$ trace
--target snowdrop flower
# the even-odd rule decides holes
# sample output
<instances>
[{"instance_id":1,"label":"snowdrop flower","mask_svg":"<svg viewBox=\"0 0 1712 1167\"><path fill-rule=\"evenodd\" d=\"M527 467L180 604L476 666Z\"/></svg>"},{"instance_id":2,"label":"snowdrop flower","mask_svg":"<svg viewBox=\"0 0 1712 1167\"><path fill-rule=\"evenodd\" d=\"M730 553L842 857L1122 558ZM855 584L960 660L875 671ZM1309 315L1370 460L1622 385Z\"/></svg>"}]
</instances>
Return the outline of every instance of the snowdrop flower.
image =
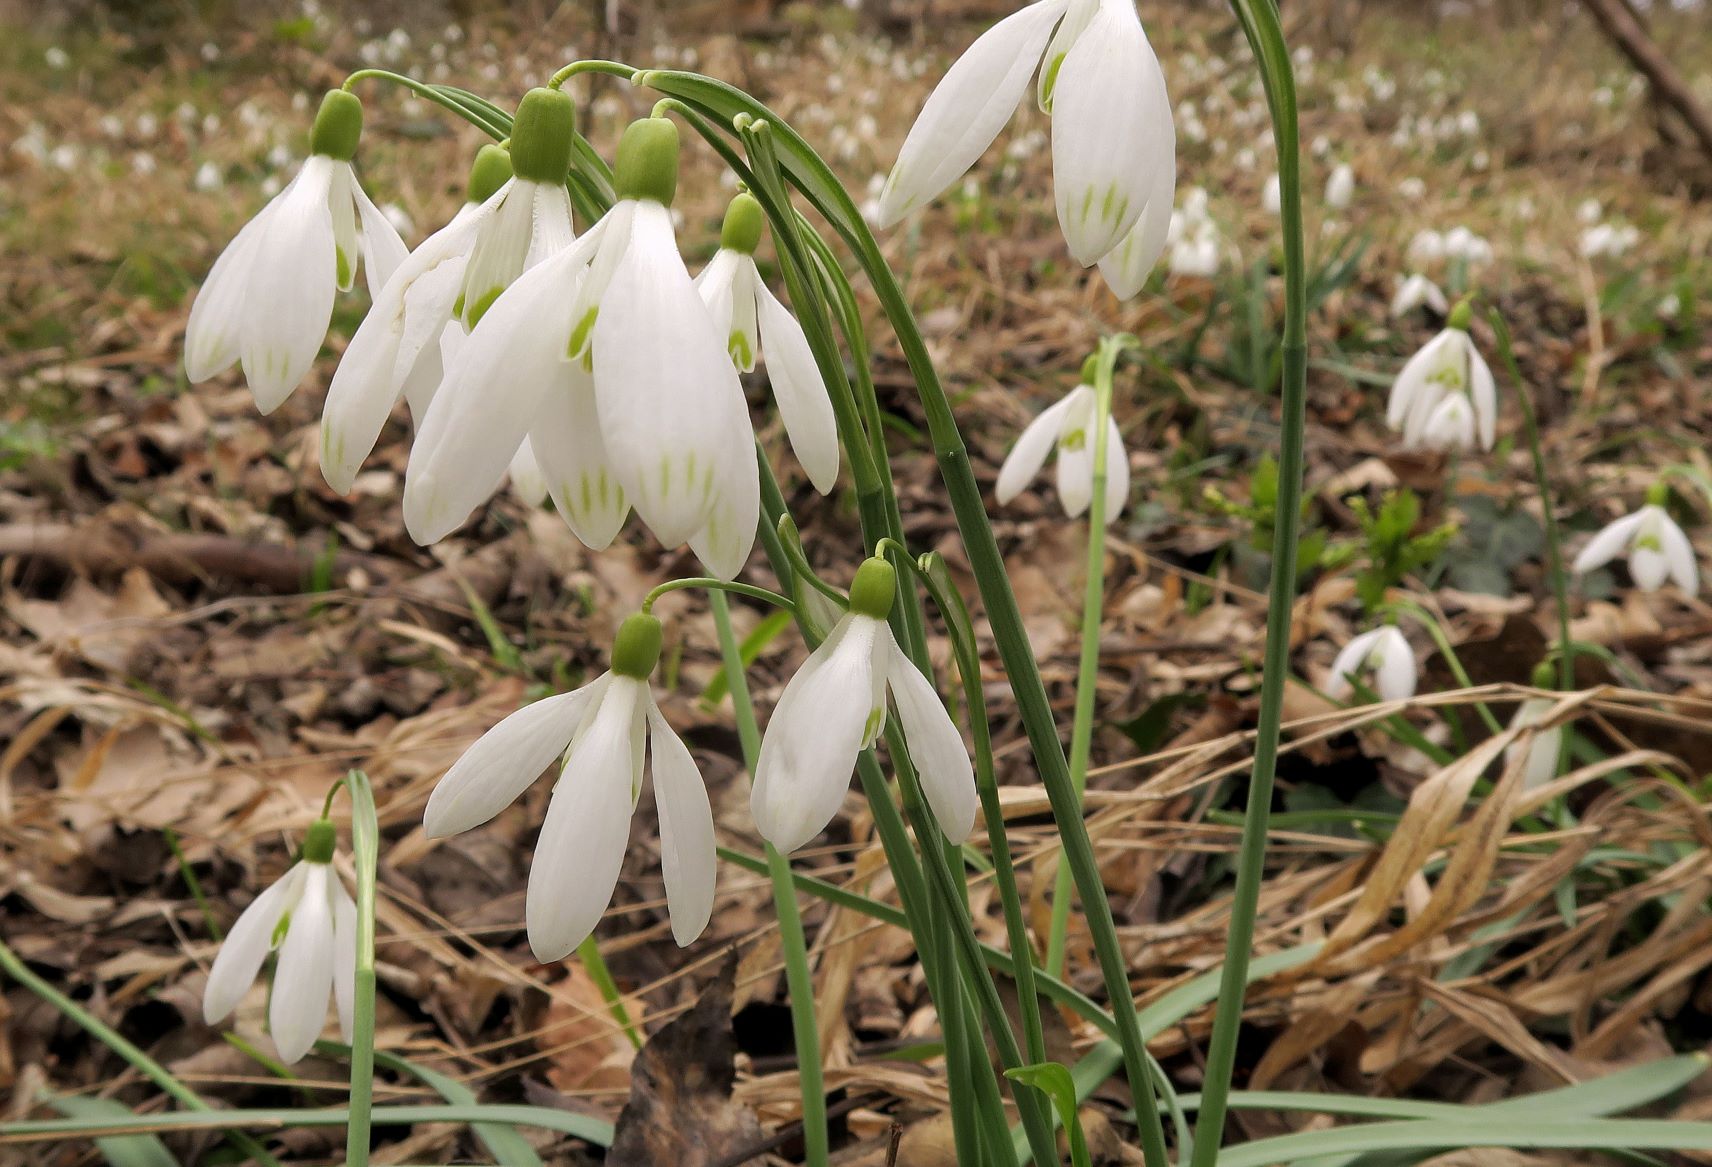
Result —
<instances>
[{"instance_id":1,"label":"snowdrop flower","mask_svg":"<svg viewBox=\"0 0 1712 1167\"><path fill-rule=\"evenodd\" d=\"M290 183L235 237L215 263L192 308L186 331L185 372L192 383L203 381L239 362L260 411L270 414L289 396L311 367L327 331L336 292L351 288L360 254L372 293L377 294L406 256L406 248L395 230L361 188L350 165L361 133L362 109L357 97L336 89L325 97L311 132L311 155Z\"/></svg>"},{"instance_id":2,"label":"snowdrop flower","mask_svg":"<svg viewBox=\"0 0 1712 1167\"><path fill-rule=\"evenodd\" d=\"M1419 273L1415 273L1400 281L1390 305L1390 314L1393 319L1400 318L1424 305L1442 316L1448 312L1448 303L1444 293L1431 279Z\"/></svg>"},{"instance_id":3,"label":"snowdrop flower","mask_svg":"<svg viewBox=\"0 0 1712 1167\"><path fill-rule=\"evenodd\" d=\"M632 507L666 547L688 543L712 575L732 579L749 555L759 518L759 482L752 428L742 388L718 325L698 295L677 248L669 207L676 191L678 134L672 121L650 117L631 123L619 144L614 182L620 201L578 241L532 267L495 300L447 370L410 453L404 497L406 527L419 543L432 543L457 527L493 490L527 435L560 513L586 546L602 549L615 537Z\"/></svg>"},{"instance_id":4,"label":"snowdrop flower","mask_svg":"<svg viewBox=\"0 0 1712 1167\"><path fill-rule=\"evenodd\" d=\"M1582 575L1621 557L1627 557L1629 571L1636 585L1643 591L1656 591L1667 581L1675 583L1684 593L1698 593L1698 566L1690 540L1664 507L1668 491L1660 484L1655 484L1648 492L1647 503L1637 511L1611 523L1598 532L1573 561L1572 572Z\"/></svg>"},{"instance_id":5,"label":"snowdrop flower","mask_svg":"<svg viewBox=\"0 0 1712 1167\"><path fill-rule=\"evenodd\" d=\"M1479 447L1490 451L1495 441L1497 403L1494 378L1467 331L1472 315L1467 303L1461 303L1452 312L1446 327L1404 364L1390 391L1387 409L1387 425L1402 433L1404 448L1472 448L1477 441Z\"/></svg>"},{"instance_id":6,"label":"snowdrop flower","mask_svg":"<svg viewBox=\"0 0 1712 1167\"><path fill-rule=\"evenodd\" d=\"M1494 255L1492 247L1486 239L1476 234L1465 226L1458 225L1443 236L1443 252L1446 259L1459 260L1470 266L1480 266L1491 263Z\"/></svg>"},{"instance_id":7,"label":"snowdrop flower","mask_svg":"<svg viewBox=\"0 0 1712 1167\"><path fill-rule=\"evenodd\" d=\"M640 612L625 619L614 642L611 670L575 691L543 699L510 715L479 739L436 785L424 811L424 826L429 837L445 837L481 826L510 804L558 758L563 762L535 848L526 894L526 925L531 949L540 962L562 959L592 933L610 901L627 850L631 818L642 788L645 753L651 753L650 767L660 825L663 874L674 940L685 947L701 934L711 917L716 877L716 852L713 821L705 786L691 753L662 716L648 681L661 653L662 633L658 619Z\"/></svg>"},{"instance_id":8,"label":"snowdrop flower","mask_svg":"<svg viewBox=\"0 0 1712 1167\"><path fill-rule=\"evenodd\" d=\"M1164 78L1131 0L1038 0L994 25L953 65L930 96L904 143L881 198L881 223L890 226L950 188L985 151L1010 118L1038 67L1040 108L1052 116L1052 153L1057 214L1071 254L1086 267L1114 250L1137 228L1151 241L1170 214L1175 173L1175 134Z\"/></svg>"},{"instance_id":9,"label":"snowdrop flower","mask_svg":"<svg viewBox=\"0 0 1712 1167\"><path fill-rule=\"evenodd\" d=\"M321 466L328 484L341 493L348 493L395 403L402 395L419 424L443 376L446 360L464 337L454 312L483 225L497 216L501 199L514 179L511 156L499 146L487 145L478 152L467 187L467 200L447 225L426 240L401 263L354 334L329 386L321 423ZM564 153L568 165L568 141Z\"/></svg>"},{"instance_id":10,"label":"snowdrop flower","mask_svg":"<svg viewBox=\"0 0 1712 1167\"><path fill-rule=\"evenodd\" d=\"M1412 650L1400 630L1392 624L1357 635L1337 654L1324 687L1327 696L1340 701L1347 699L1354 691L1352 678L1367 676L1373 689L1382 700L1391 701L1405 700L1414 695L1417 681L1416 664Z\"/></svg>"},{"instance_id":11,"label":"snowdrop flower","mask_svg":"<svg viewBox=\"0 0 1712 1167\"><path fill-rule=\"evenodd\" d=\"M211 1026L232 1013L254 982L270 951L279 950L269 1004L269 1027L281 1059L288 1064L299 1061L323 1031L329 995L335 1000L341 1033L348 1043L352 1033L356 956L356 905L331 865L336 834L332 822L319 818L306 833L300 858L283 876L248 905L226 936L207 978L203 1003L204 1019Z\"/></svg>"},{"instance_id":12,"label":"snowdrop flower","mask_svg":"<svg viewBox=\"0 0 1712 1167\"><path fill-rule=\"evenodd\" d=\"M762 836L784 853L797 850L824 829L839 810L860 752L875 743L887 721L886 696L889 689L931 813L948 839L960 844L973 828L977 796L969 752L931 682L899 648L887 621L895 593L895 570L882 558L869 558L859 568L850 590L850 608L787 684L766 729L757 764L751 800L752 816Z\"/></svg>"},{"instance_id":13,"label":"snowdrop flower","mask_svg":"<svg viewBox=\"0 0 1712 1167\"><path fill-rule=\"evenodd\" d=\"M1524 766L1522 779L1523 789L1535 789L1556 777L1564 736L1564 727L1560 725L1537 730L1529 742L1516 741L1505 749L1505 766L1520 765ZM1551 698L1530 697L1520 703L1510 723L1511 728L1520 729L1539 725L1556 704ZM1543 679L1536 675L1536 685ZM1525 755L1525 761L1517 761Z\"/></svg>"},{"instance_id":14,"label":"snowdrop flower","mask_svg":"<svg viewBox=\"0 0 1712 1167\"><path fill-rule=\"evenodd\" d=\"M1057 450L1057 482L1060 501L1068 517L1077 518L1089 507L1093 494L1095 440L1091 432L1097 408L1097 394L1094 384L1096 358L1090 357L1083 365L1080 384L1056 404L1041 413L1024 430L1000 469L994 495L1001 505L1010 503L1039 472L1055 446ZM1129 491L1129 467L1117 422L1108 413L1106 495L1104 521L1109 524L1121 512Z\"/></svg>"},{"instance_id":15,"label":"snowdrop flower","mask_svg":"<svg viewBox=\"0 0 1712 1167\"><path fill-rule=\"evenodd\" d=\"M1328 179L1324 197L1327 206L1339 210L1347 208L1353 199L1355 188L1355 179L1352 167L1346 163L1340 163L1333 170Z\"/></svg>"},{"instance_id":16,"label":"snowdrop flower","mask_svg":"<svg viewBox=\"0 0 1712 1167\"><path fill-rule=\"evenodd\" d=\"M1215 227L1209 222L1201 222L1172 245L1168 263L1169 272L1175 276L1210 278L1218 273L1220 265L1219 238Z\"/></svg>"},{"instance_id":17,"label":"snowdrop flower","mask_svg":"<svg viewBox=\"0 0 1712 1167\"><path fill-rule=\"evenodd\" d=\"M722 228L720 249L694 281L719 330L727 337L727 347L736 368L743 373L753 371L758 356L765 356L769 381L792 448L818 492L826 495L835 483L840 460L836 422L830 398L800 323L765 285L753 257L765 221L759 202L747 192L738 194L729 205Z\"/></svg>"}]
</instances>

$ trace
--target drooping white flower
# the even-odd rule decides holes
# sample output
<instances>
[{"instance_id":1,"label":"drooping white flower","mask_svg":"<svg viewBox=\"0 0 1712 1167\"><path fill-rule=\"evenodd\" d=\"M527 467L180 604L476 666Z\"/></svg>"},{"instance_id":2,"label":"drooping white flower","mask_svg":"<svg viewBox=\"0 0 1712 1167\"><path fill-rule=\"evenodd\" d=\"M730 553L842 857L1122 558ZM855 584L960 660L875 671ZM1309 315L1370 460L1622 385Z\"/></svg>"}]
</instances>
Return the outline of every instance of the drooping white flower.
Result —
<instances>
[{"instance_id":1,"label":"drooping white flower","mask_svg":"<svg viewBox=\"0 0 1712 1167\"><path fill-rule=\"evenodd\" d=\"M1417 667L1413 652L1400 630L1391 624L1358 635L1345 645L1334 660L1329 677L1323 687L1326 695L1335 700L1344 700L1354 692L1352 678L1364 678L1381 699L1388 701L1406 700L1414 694L1417 681Z\"/></svg>"},{"instance_id":2,"label":"drooping white flower","mask_svg":"<svg viewBox=\"0 0 1712 1167\"><path fill-rule=\"evenodd\" d=\"M1584 574L1621 557L1626 557L1630 573L1639 589L1649 592L1657 590L1667 581L1675 583L1684 593L1698 593L1698 566L1693 548L1687 536L1664 507L1664 490L1656 488L1649 493L1648 503L1636 511L1607 525L1592 538L1573 561L1572 570L1575 574Z\"/></svg>"},{"instance_id":3,"label":"drooping white flower","mask_svg":"<svg viewBox=\"0 0 1712 1167\"><path fill-rule=\"evenodd\" d=\"M407 528L418 543L432 543L457 527L491 494L527 435L556 505L581 541L597 550L611 541L633 507L666 547L687 542L712 574L731 579L749 556L759 518L759 483L753 435L740 382L718 327L696 291L677 248L669 205L675 192L678 140L675 125L663 118L645 118L629 126L619 146L615 179L620 201L576 243L532 267L493 302L446 373L411 452L403 503Z\"/></svg>"},{"instance_id":4,"label":"drooping white flower","mask_svg":"<svg viewBox=\"0 0 1712 1167\"><path fill-rule=\"evenodd\" d=\"M1445 294L1431 279L1419 273L1414 273L1400 280L1390 305L1390 314L1393 319L1400 318L1424 305L1440 315L1448 314L1449 306Z\"/></svg>"},{"instance_id":5,"label":"drooping white flower","mask_svg":"<svg viewBox=\"0 0 1712 1167\"><path fill-rule=\"evenodd\" d=\"M1556 776L1565 728L1559 725L1536 731L1531 741L1525 743L1519 740L1506 747L1505 766L1516 765L1525 752L1525 761L1519 763L1524 767L1522 780L1524 789L1532 789L1552 780ZM1510 723L1511 728L1522 728L1539 725L1556 704L1551 698L1532 697L1520 703Z\"/></svg>"},{"instance_id":6,"label":"drooping white flower","mask_svg":"<svg viewBox=\"0 0 1712 1167\"><path fill-rule=\"evenodd\" d=\"M326 96L311 135L312 153L289 184L240 231L216 261L192 307L185 338L185 370L191 383L203 381L239 362L260 411L270 413L289 396L309 370L326 335L337 291L352 287L360 256L372 294L377 294L405 258L406 250L395 229L360 187L350 163L361 133L362 106L352 94L336 90Z\"/></svg>"},{"instance_id":7,"label":"drooping white flower","mask_svg":"<svg viewBox=\"0 0 1712 1167\"><path fill-rule=\"evenodd\" d=\"M329 996L333 997L343 1038L349 1042L352 1033L356 955L356 906L331 864L335 841L333 824L324 818L310 825L299 861L248 905L225 938L208 976L203 1001L205 1022L212 1025L229 1015L248 992L270 952L278 951L268 1011L269 1027L281 1059L291 1065L307 1054L324 1028Z\"/></svg>"},{"instance_id":8,"label":"drooping white flower","mask_svg":"<svg viewBox=\"0 0 1712 1167\"><path fill-rule=\"evenodd\" d=\"M1054 405L1042 412L1025 428L999 470L994 496L1001 505L1010 503L1039 472L1054 447L1057 451L1057 484L1060 501L1068 517L1077 518L1087 509L1093 497L1095 437L1092 431L1097 410L1097 394L1092 382L1092 358L1083 368L1082 383ZM1129 467L1117 422L1108 414L1105 521L1111 523L1121 511L1129 493Z\"/></svg>"},{"instance_id":9,"label":"drooping white flower","mask_svg":"<svg viewBox=\"0 0 1712 1167\"><path fill-rule=\"evenodd\" d=\"M516 186L509 156L502 148L484 145L472 169L467 200L448 224L411 252L377 295L373 306L351 339L330 384L321 422L321 466L328 484L341 493L347 493L398 399L404 398L419 425L441 380L448 360L463 338L463 325L456 319L470 261L484 233L510 200ZM570 242L568 211L563 232L552 230L542 236L543 251L551 238L554 249Z\"/></svg>"},{"instance_id":10,"label":"drooping white flower","mask_svg":"<svg viewBox=\"0 0 1712 1167\"><path fill-rule=\"evenodd\" d=\"M961 843L973 828L977 797L970 758L961 736L930 681L898 647L887 620L895 588L894 570L882 559L868 559L858 571L851 590L851 606L787 685L767 726L757 764L751 800L752 815L762 837L787 854L801 847L826 827L840 808L860 752L874 743L884 727L890 693L929 808L947 839Z\"/></svg>"},{"instance_id":11,"label":"drooping white flower","mask_svg":"<svg viewBox=\"0 0 1712 1167\"><path fill-rule=\"evenodd\" d=\"M611 670L575 691L543 699L510 715L479 739L437 784L424 810L424 828L430 837L446 837L484 824L511 803L556 760L563 759L532 861L526 896L526 923L531 949L540 961L561 960L591 934L611 899L628 845L630 821L641 790L646 755L660 822L662 866L674 940L685 947L700 935L711 917L717 868L713 819L705 786L691 754L661 714L648 682L661 650L661 628L656 618L639 613L625 620L615 641Z\"/></svg>"},{"instance_id":12,"label":"drooping white flower","mask_svg":"<svg viewBox=\"0 0 1712 1167\"><path fill-rule=\"evenodd\" d=\"M720 249L693 282L717 325L727 338L727 348L738 371L752 372L759 357L766 362L768 377L790 443L816 490L825 495L835 483L839 464L838 434L831 400L801 324L765 285L753 256L765 221L759 202L747 192L738 194L729 205L722 229Z\"/></svg>"},{"instance_id":13,"label":"drooping white flower","mask_svg":"<svg viewBox=\"0 0 1712 1167\"><path fill-rule=\"evenodd\" d=\"M1391 388L1387 408L1387 425L1402 433L1404 448L1471 448L1477 442L1480 448L1490 450L1495 442L1497 406L1495 384L1490 370L1467 331L1471 314L1466 305L1458 305L1445 329L1426 344L1403 366Z\"/></svg>"},{"instance_id":14,"label":"drooping white flower","mask_svg":"<svg viewBox=\"0 0 1712 1167\"><path fill-rule=\"evenodd\" d=\"M1339 163L1333 170L1328 178L1324 197L1326 205L1332 209L1341 210L1349 207L1355 192L1355 177L1352 167L1347 163Z\"/></svg>"},{"instance_id":15,"label":"drooping white flower","mask_svg":"<svg viewBox=\"0 0 1712 1167\"><path fill-rule=\"evenodd\" d=\"M1175 169L1175 134L1162 72L1131 0L1038 0L994 25L946 72L909 133L881 196L879 219L889 226L950 188L984 152L1011 117L1038 68L1040 107L1051 115L1055 200L1060 224L1073 257L1089 266L1120 246L1149 210L1160 220L1168 214L1172 195L1161 174ZM1144 250L1138 243L1123 268L1133 270ZM1149 241L1162 227L1142 230Z\"/></svg>"}]
</instances>

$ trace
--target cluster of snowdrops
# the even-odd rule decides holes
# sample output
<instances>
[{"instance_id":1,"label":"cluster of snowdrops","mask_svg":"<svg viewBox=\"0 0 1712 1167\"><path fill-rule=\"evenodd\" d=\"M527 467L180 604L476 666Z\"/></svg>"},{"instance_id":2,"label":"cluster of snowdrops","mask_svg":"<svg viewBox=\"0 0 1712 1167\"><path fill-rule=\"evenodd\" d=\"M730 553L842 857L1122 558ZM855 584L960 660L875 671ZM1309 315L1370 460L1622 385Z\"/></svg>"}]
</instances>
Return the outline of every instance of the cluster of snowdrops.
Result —
<instances>
[{"instance_id":1,"label":"cluster of snowdrops","mask_svg":"<svg viewBox=\"0 0 1712 1167\"><path fill-rule=\"evenodd\" d=\"M321 426L321 469L333 488L347 492L400 399L415 422L402 499L408 533L428 545L463 525L504 483L538 504L546 499L591 550L609 546L634 512L663 547L689 546L715 580L733 580L748 561L761 517L758 452L740 376L762 362L791 448L816 490L831 491L841 468L835 408L800 323L766 285L754 259L766 222L756 198L741 190L728 206L717 253L692 279L678 247L672 210L681 142L667 115L633 121L615 145L612 208L578 235L566 183L578 141L570 97L553 86L524 95L505 143L483 147L472 163L465 206L412 252L362 189L351 166L362 134L363 106L347 89L328 92L311 129L311 157L221 254L191 310L184 360L192 382L240 366L262 412L275 410L306 378L324 341L336 298L364 271L373 305L348 345L328 390ZM997 136L1038 73L1038 102L1051 114L1055 202L1069 252L1124 298L1138 294L1172 235L1175 135L1164 77L1128 0L1040 0L995 25L952 67L926 104L880 194L879 221L889 226L955 184ZM438 783L423 812L427 833L444 837L490 821L554 763L562 763L530 869L526 906L528 941L541 961L563 959L593 932L616 887L647 760L658 808L663 874L674 938L686 946L707 927L715 898L716 850L709 799L692 755L661 714L648 681L661 655L661 623L644 609L620 623L607 672L581 688L527 705L481 737ZM977 802L969 751L931 680L899 647L887 622L899 584L889 562L873 557L850 580L846 609L785 688L762 737L750 806L758 833L785 854L813 840L838 813L857 761L894 710L937 826L954 843L972 832ZM208 977L204 1010L211 1024L232 1013L277 948L268 1026L283 1060L299 1060L322 1032L329 995L350 1034L357 911L333 866L334 830L325 816L309 828L296 863L240 915ZM1493 377L1471 341L1465 308L1398 375L1387 417L1409 445L1490 450L1498 415ZM1096 490L1094 427L1106 428L1105 522L1121 513L1130 485L1117 422L1102 412L1091 365L1079 385L1025 429L998 475L997 500L1014 498L1057 451L1057 491L1068 515L1082 514ZM1655 498L1598 536L1576 564L1585 569L1626 553L1638 584L1697 586L1692 550ZM1342 697L1364 676L1388 699L1413 693L1416 669L1406 638L1389 624L1356 637L1339 654L1326 690ZM1532 748L1555 766L1556 742L1541 733Z\"/></svg>"}]
</instances>

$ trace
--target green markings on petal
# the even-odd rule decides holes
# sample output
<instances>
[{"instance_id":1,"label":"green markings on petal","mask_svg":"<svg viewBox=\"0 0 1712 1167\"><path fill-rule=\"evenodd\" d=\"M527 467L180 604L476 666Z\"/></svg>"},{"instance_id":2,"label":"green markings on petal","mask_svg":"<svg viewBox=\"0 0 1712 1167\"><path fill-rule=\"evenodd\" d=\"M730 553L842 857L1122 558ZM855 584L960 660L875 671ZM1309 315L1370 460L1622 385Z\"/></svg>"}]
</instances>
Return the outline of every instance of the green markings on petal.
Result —
<instances>
[{"instance_id":1,"label":"green markings on petal","mask_svg":"<svg viewBox=\"0 0 1712 1167\"><path fill-rule=\"evenodd\" d=\"M284 940L289 928L292 913L288 910L281 915L274 928L270 937L270 949L277 949Z\"/></svg>"},{"instance_id":2,"label":"green markings on petal","mask_svg":"<svg viewBox=\"0 0 1712 1167\"><path fill-rule=\"evenodd\" d=\"M467 303L463 305L466 309L464 316L466 326L470 329L474 329L481 319L505 289L495 284L486 290L471 304Z\"/></svg>"},{"instance_id":3,"label":"green markings on petal","mask_svg":"<svg viewBox=\"0 0 1712 1167\"><path fill-rule=\"evenodd\" d=\"M754 351L750 339L743 330L733 330L728 337L728 350L736 367L746 370L754 367Z\"/></svg>"},{"instance_id":4,"label":"green markings on petal","mask_svg":"<svg viewBox=\"0 0 1712 1167\"><path fill-rule=\"evenodd\" d=\"M354 278L354 263L343 247L336 247L336 278L338 286L341 291L347 291L351 288Z\"/></svg>"},{"instance_id":5,"label":"green markings on petal","mask_svg":"<svg viewBox=\"0 0 1712 1167\"><path fill-rule=\"evenodd\" d=\"M1446 389L1459 390L1463 388L1465 381L1462 370L1454 363L1447 363L1442 365L1427 376L1426 381L1444 386Z\"/></svg>"},{"instance_id":6,"label":"green markings on petal","mask_svg":"<svg viewBox=\"0 0 1712 1167\"><path fill-rule=\"evenodd\" d=\"M863 744L865 748L876 741L885 723L886 713L884 705L870 710L863 729Z\"/></svg>"},{"instance_id":7,"label":"green markings on petal","mask_svg":"<svg viewBox=\"0 0 1712 1167\"><path fill-rule=\"evenodd\" d=\"M589 344L598 315L598 305L590 307L572 330L567 348L567 359L574 359L580 356L587 357Z\"/></svg>"},{"instance_id":8,"label":"green markings on petal","mask_svg":"<svg viewBox=\"0 0 1712 1167\"><path fill-rule=\"evenodd\" d=\"M1051 113L1056 80L1067 53L1060 53L1053 57L1046 65L1040 89L1040 106L1044 113Z\"/></svg>"},{"instance_id":9,"label":"green markings on petal","mask_svg":"<svg viewBox=\"0 0 1712 1167\"><path fill-rule=\"evenodd\" d=\"M1127 210L1129 199L1128 195L1122 192L1115 181L1108 189L1102 203L1102 219L1113 223L1121 221Z\"/></svg>"},{"instance_id":10,"label":"green markings on petal","mask_svg":"<svg viewBox=\"0 0 1712 1167\"><path fill-rule=\"evenodd\" d=\"M1655 531L1648 531L1638 536L1633 543L1634 550L1645 550L1663 554L1664 549L1662 539Z\"/></svg>"},{"instance_id":11,"label":"green markings on petal","mask_svg":"<svg viewBox=\"0 0 1712 1167\"><path fill-rule=\"evenodd\" d=\"M1082 450L1087 444L1087 432L1085 428L1079 428L1061 434L1058 445L1060 450L1073 452Z\"/></svg>"}]
</instances>

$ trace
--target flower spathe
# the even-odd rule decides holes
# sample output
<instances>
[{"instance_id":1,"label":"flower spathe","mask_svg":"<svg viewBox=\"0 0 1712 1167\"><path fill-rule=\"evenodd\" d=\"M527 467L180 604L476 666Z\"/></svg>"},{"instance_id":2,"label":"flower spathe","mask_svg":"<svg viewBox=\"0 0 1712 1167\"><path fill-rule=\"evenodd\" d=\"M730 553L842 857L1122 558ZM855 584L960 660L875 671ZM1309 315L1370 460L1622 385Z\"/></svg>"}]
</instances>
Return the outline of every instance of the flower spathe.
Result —
<instances>
[{"instance_id":1,"label":"flower spathe","mask_svg":"<svg viewBox=\"0 0 1712 1167\"><path fill-rule=\"evenodd\" d=\"M328 93L312 134L312 153L290 182L238 233L216 261L193 304L185 335L185 372L192 384L206 380L238 363L260 411L270 414L290 396L312 365L329 328L336 292L351 289L360 260L372 294L378 295L407 254L396 229L364 192L350 164L361 128L361 105L347 92Z\"/></svg>"},{"instance_id":2,"label":"flower spathe","mask_svg":"<svg viewBox=\"0 0 1712 1167\"><path fill-rule=\"evenodd\" d=\"M533 954L543 962L564 958L590 935L610 902L628 845L630 820L642 787L646 755L660 821L662 865L673 936L684 947L701 934L711 917L717 866L711 806L695 760L660 712L647 680L660 652L660 627L654 617L638 614L622 625L613 653L613 669L575 691L543 699L508 716L477 741L436 785L424 810L424 828L430 837L444 837L483 825L511 803L557 759L563 760L532 860L526 896L527 933Z\"/></svg>"},{"instance_id":3,"label":"flower spathe","mask_svg":"<svg viewBox=\"0 0 1712 1167\"><path fill-rule=\"evenodd\" d=\"M650 118L633 123L620 147L616 177L621 199L579 241L527 270L494 301L463 345L428 410L407 466L404 507L407 528L418 543L433 543L457 527L491 494L527 436L555 504L582 542L597 550L609 544L633 508L666 547L688 543L713 575L730 579L748 558L759 517L759 482L752 430L737 371L677 249L668 203L675 188L677 132L667 120Z\"/></svg>"},{"instance_id":4,"label":"flower spathe","mask_svg":"<svg viewBox=\"0 0 1712 1167\"><path fill-rule=\"evenodd\" d=\"M303 857L242 912L223 941L206 981L203 1004L205 1022L215 1024L230 1014L249 991L270 952L278 951L268 1011L269 1028L282 1061L295 1064L310 1050L324 1028L329 996L334 999L342 1036L349 1042L352 1033L356 962L356 906L331 864L334 828L324 818L313 824L305 840Z\"/></svg>"},{"instance_id":5,"label":"flower spathe","mask_svg":"<svg viewBox=\"0 0 1712 1167\"><path fill-rule=\"evenodd\" d=\"M1169 220L1175 171L1175 132L1163 74L1131 0L1038 0L994 25L945 73L909 133L880 197L879 221L891 226L953 185L988 147L1011 117L1038 68L1040 107L1051 114L1055 201L1060 225L1072 255L1086 267L1115 251L1137 230L1130 254L1104 273L1122 295L1145 255L1148 268L1160 251L1150 248Z\"/></svg>"},{"instance_id":6,"label":"flower spathe","mask_svg":"<svg viewBox=\"0 0 1712 1167\"><path fill-rule=\"evenodd\" d=\"M1402 434L1404 448L1478 448L1490 450L1495 443L1497 407L1495 383L1490 369L1467 331L1468 311L1465 304L1457 306L1448 325L1405 363L1392 386L1387 403L1387 424Z\"/></svg>"},{"instance_id":7,"label":"flower spathe","mask_svg":"<svg viewBox=\"0 0 1712 1167\"><path fill-rule=\"evenodd\" d=\"M720 332L724 334L733 364L740 372L752 372L758 360L765 360L770 386L793 451L819 494L827 494L836 482L840 456L835 416L828 392L800 323L766 286L753 255L760 236L761 210L753 196L742 192L729 204L720 249L693 281Z\"/></svg>"},{"instance_id":8,"label":"flower spathe","mask_svg":"<svg viewBox=\"0 0 1712 1167\"><path fill-rule=\"evenodd\" d=\"M1559 725L1536 730L1530 742L1518 740L1506 747L1505 766L1521 765L1523 769L1522 784L1524 789L1533 789L1553 779L1556 775L1565 729ZM1519 729L1539 726L1556 704L1551 698L1533 697L1520 702L1509 726Z\"/></svg>"},{"instance_id":9,"label":"flower spathe","mask_svg":"<svg viewBox=\"0 0 1712 1167\"><path fill-rule=\"evenodd\" d=\"M1629 570L1637 587L1646 592L1656 591L1668 580L1689 595L1698 593L1699 572L1694 550L1686 534L1665 509L1661 498L1652 500L1638 510L1607 525L1594 536L1575 558L1571 569L1576 575L1585 574L1619 558L1626 558Z\"/></svg>"},{"instance_id":10,"label":"flower spathe","mask_svg":"<svg viewBox=\"0 0 1712 1167\"><path fill-rule=\"evenodd\" d=\"M930 681L898 647L886 618L894 586L893 569L882 560L869 559L859 571L851 592L851 606L785 687L764 734L751 797L752 815L760 835L784 853L795 851L825 829L840 808L861 750L873 745L885 726L889 693L931 813L947 838L960 844L973 828L977 798L971 762L962 738Z\"/></svg>"},{"instance_id":11,"label":"flower spathe","mask_svg":"<svg viewBox=\"0 0 1712 1167\"><path fill-rule=\"evenodd\" d=\"M1365 678L1380 698L1387 701L1405 700L1414 695L1417 682L1417 667L1413 652L1400 630L1390 624L1358 635L1348 642L1335 658L1330 675L1324 686L1325 694L1335 700L1344 700L1354 692L1353 678Z\"/></svg>"},{"instance_id":12,"label":"flower spathe","mask_svg":"<svg viewBox=\"0 0 1712 1167\"><path fill-rule=\"evenodd\" d=\"M1075 519L1088 509L1093 496L1095 437L1092 431L1097 410L1097 395L1094 387L1084 382L1042 413L1025 428L999 470L994 496L1002 506L1012 501L1040 471L1054 447L1057 451L1057 485L1059 498L1067 516ZM1111 523L1122 510L1129 491L1129 467L1117 422L1108 415L1104 522Z\"/></svg>"}]
</instances>

